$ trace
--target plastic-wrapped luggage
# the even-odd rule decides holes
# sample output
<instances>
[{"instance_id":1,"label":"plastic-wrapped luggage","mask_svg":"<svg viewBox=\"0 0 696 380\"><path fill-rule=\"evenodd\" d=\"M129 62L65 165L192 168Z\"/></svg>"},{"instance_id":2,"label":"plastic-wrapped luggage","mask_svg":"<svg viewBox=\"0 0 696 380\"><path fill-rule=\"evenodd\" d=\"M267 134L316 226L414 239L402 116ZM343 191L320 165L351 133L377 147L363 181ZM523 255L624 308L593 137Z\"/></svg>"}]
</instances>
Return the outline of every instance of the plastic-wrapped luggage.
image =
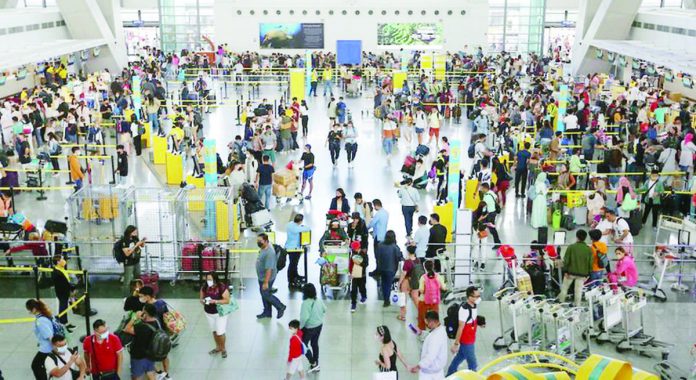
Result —
<instances>
[{"instance_id":1,"label":"plastic-wrapped luggage","mask_svg":"<svg viewBox=\"0 0 696 380\"><path fill-rule=\"evenodd\" d=\"M148 286L152 288L154 292L155 296L159 291L159 274L156 272L152 271L150 272L146 272L141 274L140 278L143 282L144 286Z\"/></svg>"}]
</instances>

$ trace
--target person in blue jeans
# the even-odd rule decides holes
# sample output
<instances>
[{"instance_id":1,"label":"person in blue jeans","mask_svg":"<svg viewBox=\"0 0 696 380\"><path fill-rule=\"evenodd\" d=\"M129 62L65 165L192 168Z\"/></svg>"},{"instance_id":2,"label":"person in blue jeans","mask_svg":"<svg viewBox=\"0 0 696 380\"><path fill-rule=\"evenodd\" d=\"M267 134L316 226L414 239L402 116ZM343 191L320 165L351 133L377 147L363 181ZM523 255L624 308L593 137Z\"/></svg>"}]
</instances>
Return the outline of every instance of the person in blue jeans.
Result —
<instances>
[{"instance_id":1,"label":"person in blue jeans","mask_svg":"<svg viewBox=\"0 0 696 380\"><path fill-rule=\"evenodd\" d=\"M261 314L257 315L257 319L272 318L272 306L277 310L277 319L282 318L286 307L279 299L272 294L272 286L277 274L277 256L273 246L269 241L268 234L262 233L257 236L257 245L260 250L255 264L263 306L263 310Z\"/></svg>"},{"instance_id":2,"label":"person in blue jeans","mask_svg":"<svg viewBox=\"0 0 696 380\"><path fill-rule=\"evenodd\" d=\"M272 164L270 164L270 157L267 155L263 155L262 159L262 163L257 169L256 183L259 197L262 200L264 200L264 205L266 209L270 209L270 203L272 184L274 169Z\"/></svg>"},{"instance_id":3,"label":"person in blue jeans","mask_svg":"<svg viewBox=\"0 0 696 380\"><path fill-rule=\"evenodd\" d=\"M375 253L377 265L379 269L381 285L381 289L384 303L383 304L384 307L390 307L390 300L389 298L395 275L398 269L399 262L404 258L396 242L396 238L393 230L386 231L386 233L383 241L378 243L375 248Z\"/></svg>"},{"instance_id":4,"label":"person in blue jeans","mask_svg":"<svg viewBox=\"0 0 696 380\"><path fill-rule=\"evenodd\" d=\"M470 286L466 290L467 301L460 306L458 313L459 324L454 342L451 348L451 352L455 354L449 367L447 373L448 377L458 371L459 367L466 359L469 371L477 371L477 361L475 353L475 345L477 326L485 327L485 323L483 318L478 316L478 311L477 307L480 303L481 299L480 290L474 286Z\"/></svg>"}]
</instances>

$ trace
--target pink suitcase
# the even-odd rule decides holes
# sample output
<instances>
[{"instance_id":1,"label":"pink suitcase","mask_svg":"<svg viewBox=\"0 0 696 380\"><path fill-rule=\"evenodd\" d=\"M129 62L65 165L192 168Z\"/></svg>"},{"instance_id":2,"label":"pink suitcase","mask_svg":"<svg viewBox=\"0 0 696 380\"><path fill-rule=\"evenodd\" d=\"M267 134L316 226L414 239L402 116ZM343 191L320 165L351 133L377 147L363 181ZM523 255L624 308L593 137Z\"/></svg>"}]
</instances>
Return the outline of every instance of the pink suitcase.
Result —
<instances>
[{"instance_id":1,"label":"pink suitcase","mask_svg":"<svg viewBox=\"0 0 696 380\"><path fill-rule=\"evenodd\" d=\"M202 250L202 259L201 268L203 272L208 272L216 270L216 258L217 254L214 248L209 246Z\"/></svg>"},{"instance_id":2,"label":"pink suitcase","mask_svg":"<svg viewBox=\"0 0 696 380\"><path fill-rule=\"evenodd\" d=\"M182 271L198 271L199 267L198 260L198 244L194 243L185 243L182 248L182 254L181 265Z\"/></svg>"},{"instance_id":3,"label":"pink suitcase","mask_svg":"<svg viewBox=\"0 0 696 380\"><path fill-rule=\"evenodd\" d=\"M148 286L152 288L154 292L155 295L157 295L159 291L159 287L158 283L159 279L159 274L156 272L146 272L141 274L140 279L144 282L144 286Z\"/></svg>"}]
</instances>

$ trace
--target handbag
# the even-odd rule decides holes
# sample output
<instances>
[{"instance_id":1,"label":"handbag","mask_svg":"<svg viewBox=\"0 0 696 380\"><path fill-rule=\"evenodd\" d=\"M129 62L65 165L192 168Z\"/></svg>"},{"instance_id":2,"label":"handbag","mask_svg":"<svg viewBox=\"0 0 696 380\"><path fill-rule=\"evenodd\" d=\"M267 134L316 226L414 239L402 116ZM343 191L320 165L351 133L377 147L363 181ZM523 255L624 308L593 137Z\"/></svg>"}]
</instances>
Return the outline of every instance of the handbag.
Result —
<instances>
[{"instance_id":1,"label":"handbag","mask_svg":"<svg viewBox=\"0 0 696 380\"><path fill-rule=\"evenodd\" d=\"M238 310L239 306L236 300L230 295L230 299L228 304L216 304L216 308L219 315L221 316L225 316L234 312Z\"/></svg>"},{"instance_id":2,"label":"handbag","mask_svg":"<svg viewBox=\"0 0 696 380\"><path fill-rule=\"evenodd\" d=\"M179 334L185 329L186 325L186 321L182 314L175 310L174 310L168 305L169 311L165 312L162 317L167 330L169 332L172 334Z\"/></svg>"},{"instance_id":3,"label":"handbag","mask_svg":"<svg viewBox=\"0 0 696 380\"><path fill-rule=\"evenodd\" d=\"M372 380L397 380L397 372L395 371L392 371L388 372L381 372L373 373L372 378Z\"/></svg>"},{"instance_id":4,"label":"handbag","mask_svg":"<svg viewBox=\"0 0 696 380\"><path fill-rule=\"evenodd\" d=\"M638 206L638 202L637 198L633 198L629 193L625 195L621 205L621 210L629 212L635 210Z\"/></svg>"}]
</instances>

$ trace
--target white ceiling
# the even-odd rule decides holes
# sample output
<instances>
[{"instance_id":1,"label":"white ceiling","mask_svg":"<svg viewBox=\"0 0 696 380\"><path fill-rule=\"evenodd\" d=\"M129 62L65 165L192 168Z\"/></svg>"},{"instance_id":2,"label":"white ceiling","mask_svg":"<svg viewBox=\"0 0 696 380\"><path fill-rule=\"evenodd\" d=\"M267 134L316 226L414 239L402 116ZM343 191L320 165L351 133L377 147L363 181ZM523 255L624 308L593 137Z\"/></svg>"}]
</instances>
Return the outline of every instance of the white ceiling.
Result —
<instances>
[{"instance_id":1,"label":"white ceiling","mask_svg":"<svg viewBox=\"0 0 696 380\"><path fill-rule=\"evenodd\" d=\"M68 40L54 40L47 42L41 42L27 43L20 45L5 45L3 48L3 53L0 57L0 71L15 68L29 64L33 64L67 54L104 45L106 42L102 39L89 39L79 40L72 39Z\"/></svg>"},{"instance_id":2,"label":"white ceiling","mask_svg":"<svg viewBox=\"0 0 696 380\"><path fill-rule=\"evenodd\" d=\"M670 50L663 47L648 43L644 41L624 40L594 40L589 43L592 46L649 62L671 69L676 72L681 72L696 75L696 52L692 49Z\"/></svg>"}]
</instances>

